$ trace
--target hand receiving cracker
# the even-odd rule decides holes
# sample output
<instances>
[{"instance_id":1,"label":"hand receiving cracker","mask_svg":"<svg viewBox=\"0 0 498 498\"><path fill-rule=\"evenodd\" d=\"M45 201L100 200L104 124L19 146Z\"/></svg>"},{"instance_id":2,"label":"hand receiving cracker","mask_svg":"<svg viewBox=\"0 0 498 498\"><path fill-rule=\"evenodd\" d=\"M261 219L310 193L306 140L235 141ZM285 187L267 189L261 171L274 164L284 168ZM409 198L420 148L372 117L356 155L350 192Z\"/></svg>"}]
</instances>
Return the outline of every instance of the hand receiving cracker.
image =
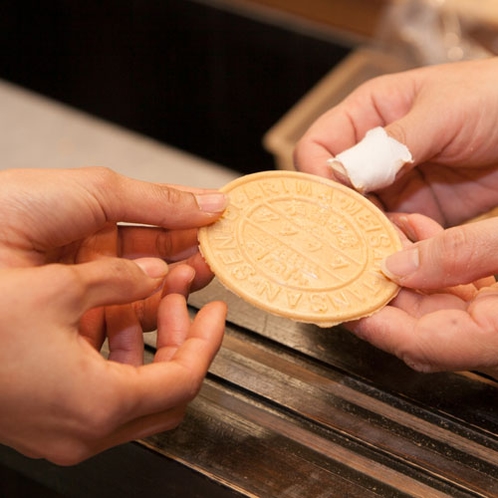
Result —
<instances>
[{"instance_id":1,"label":"hand receiving cracker","mask_svg":"<svg viewBox=\"0 0 498 498\"><path fill-rule=\"evenodd\" d=\"M212 275L197 251L196 228L214 222L225 208L226 198L218 192L186 191L130 179L101 168L62 171L48 170L2 171L0 177L0 441L29 456L48 459L59 464L73 464L112 446L174 427L181 421L187 404L195 395L221 342L226 310L224 303L210 303L200 311L191 324L185 299L189 291L207 284ZM143 332L157 327L157 351L152 364L143 365ZM105 338L111 354L108 361L99 352ZM140 225L117 225L121 221Z\"/></svg>"}]
</instances>

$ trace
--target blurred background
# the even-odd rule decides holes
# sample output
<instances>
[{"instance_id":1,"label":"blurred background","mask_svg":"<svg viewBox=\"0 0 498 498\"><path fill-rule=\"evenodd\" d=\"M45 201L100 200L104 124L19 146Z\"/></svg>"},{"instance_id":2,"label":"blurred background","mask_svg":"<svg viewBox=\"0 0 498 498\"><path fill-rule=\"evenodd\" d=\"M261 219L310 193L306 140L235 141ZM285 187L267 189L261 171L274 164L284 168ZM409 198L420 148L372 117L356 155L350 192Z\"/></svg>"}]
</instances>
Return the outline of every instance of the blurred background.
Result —
<instances>
[{"instance_id":1,"label":"blurred background","mask_svg":"<svg viewBox=\"0 0 498 498\"><path fill-rule=\"evenodd\" d=\"M350 46L286 28L246 11L241 12L225 7L187 0L145 1L95 1L49 0L30 4L29 9L21 2L6 0L0 6L0 77L37 91L88 112L229 167L246 172L273 168L272 157L261 146L261 137L282 114L322 76L349 52Z\"/></svg>"},{"instance_id":2,"label":"blurred background","mask_svg":"<svg viewBox=\"0 0 498 498\"><path fill-rule=\"evenodd\" d=\"M274 168L276 155L285 154L288 168L289 152L276 149L289 148L314 116L362 80L380 73L408 66L432 62L423 55L436 52L434 47L448 31L461 31L453 36L453 45L462 41L462 18L480 36L484 44L493 47L496 8L486 0L450 2L434 1L342 0L236 0L98 1L50 0L27 4L13 0L4 0L0 7L0 77L176 147L245 173ZM380 49L380 53L391 52L400 62L387 64L371 54L356 63L355 74L338 88L336 70L361 47ZM309 106L297 105L324 77L331 90L323 102L315 102L313 112L309 114ZM280 120L291 110L282 132ZM361 72L357 65L370 64L369 69ZM482 19L493 20L484 29ZM425 39L431 45L428 51L423 47ZM446 18L438 11L444 4ZM467 57L468 53L456 53L455 57ZM289 118L295 129L289 131Z\"/></svg>"}]
</instances>

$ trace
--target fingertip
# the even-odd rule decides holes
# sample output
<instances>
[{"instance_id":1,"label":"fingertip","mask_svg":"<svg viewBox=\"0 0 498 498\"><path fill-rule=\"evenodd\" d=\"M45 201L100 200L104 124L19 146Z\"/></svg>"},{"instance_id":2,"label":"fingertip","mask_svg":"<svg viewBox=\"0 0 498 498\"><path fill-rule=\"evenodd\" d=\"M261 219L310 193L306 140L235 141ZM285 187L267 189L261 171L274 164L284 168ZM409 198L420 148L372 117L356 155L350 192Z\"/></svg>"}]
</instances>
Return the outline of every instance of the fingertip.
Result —
<instances>
[{"instance_id":1,"label":"fingertip","mask_svg":"<svg viewBox=\"0 0 498 498\"><path fill-rule=\"evenodd\" d=\"M182 305L186 304L186 298L183 294L176 292L172 292L165 295L162 298L161 305L163 302L169 304Z\"/></svg>"},{"instance_id":2,"label":"fingertip","mask_svg":"<svg viewBox=\"0 0 498 498\"><path fill-rule=\"evenodd\" d=\"M336 181L350 188L354 188L347 174L346 170L340 161L339 161L334 157L330 157L326 162L327 166L329 167L332 174L330 176Z\"/></svg>"},{"instance_id":3,"label":"fingertip","mask_svg":"<svg viewBox=\"0 0 498 498\"><path fill-rule=\"evenodd\" d=\"M387 135L398 142L408 147L407 140L407 135L403 123L403 119L395 121L385 126L384 129Z\"/></svg>"},{"instance_id":4,"label":"fingertip","mask_svg":"<svg viewBox=\"0 0 498 498\"><path fill-rule=\"evenodd\" d=\"M228 308L226 303L222 301L212 301L203 306L198 312L194 319L195 335L202 336L219 349L224 334Z\"/></svg>"},{"instance_id":5,"label":"fingertip","mask_svg":"<svg viewBox=\"0 0 498 498\"><path fill-rule=\"evenodd\" d=\"M210 192L208 193L201 193L195 194L195 198L198 206L201 211L208 213L218 214L223 212L227 206L229 200L227 195L221 192Z\"/></svg>"},{"instance_id":6,"label":"fingertip","mask_svg":"<svg viewBox=\"0 0 498 498\"><path fill-rule=\"evenodd\" d=\"M293 165L295 170L331 179L334 179L333 170L327 163L331 156L331 154L326 148L304 135L296 145L293 152Z\"/></svg>"},{"instance_id":7,"label":"fingertip","mask_svg":"<svg viewBox=\"0 0 498 498\"><path fill-rule=\"evenodd\" d=\"M433 237L440 233L445 229L435 220L427 216L417 213L390 213L389 218L406 236L411 242L416 242Z\"/></svg>"},{"instance_id":8,"label":"fingertip","mask_svg":"<svg viewBox=\"0 0 498 498\"><path fill-rule=\"evenodd\" d=\"M149 297L160 289L164 282L164 278L168 271L168 265L160 259L152 258L142 258L135 260L131 260L124 258L110 257L75 265L65 265L66 272L70 270L69 276L79 282L79 286L73 285L80 296L84 295L84 311L97 306L117 305L129 303ZM73 292L72 299L76 298Z\"/></svg>"},{"instance_id":9,"label":"fingertip","mask_svg":"<svg viewBox=\"0 0 498 498\"><path fill-rule=\"evenodd\" d=\"M164 278L167 274L169 270L168 265L162 259L158 258L139 258L132 261L148 276L155 279Z\"/></svg>"},{"instance_id":10,"label":"fingertip","mask_svg":"<svg viewBox=\"0 0 498 498\"><path fill-rule=\"evenodd\" d=\"M380 266L383 274L388 278L396 282L400 282L404 279L410 276L417 271L420 265L420 260L419 251L417 246L411 246L410 248L399 251L389 256L382 261Z\"/></svg>"},{"instance_id":11,"label":"fingertip","mask_svg":"<svg viewBox=\"0 0 498 498\"><path fill-rule=\"evenodd\" d=\"M226 302L219 300L215 300L217 301L212 301L206 304L200 311L205 310L213 311L217 313L221 318L222 316L225 320L228 312L228 307Z\"/></svg>"},{"instance_id":12,"label":"fingertip","mask_svg":"<svg viewBox=\"0 0 498 498\"><path fill-rule=\"evenodd\" d=\"M170 294L180 294L184 296L188 295L193 282L196 276L196 272L194 268L187 264L181 264L173 266L164 280L163 292L163 296Z\"/></svg>"}]
</instances>

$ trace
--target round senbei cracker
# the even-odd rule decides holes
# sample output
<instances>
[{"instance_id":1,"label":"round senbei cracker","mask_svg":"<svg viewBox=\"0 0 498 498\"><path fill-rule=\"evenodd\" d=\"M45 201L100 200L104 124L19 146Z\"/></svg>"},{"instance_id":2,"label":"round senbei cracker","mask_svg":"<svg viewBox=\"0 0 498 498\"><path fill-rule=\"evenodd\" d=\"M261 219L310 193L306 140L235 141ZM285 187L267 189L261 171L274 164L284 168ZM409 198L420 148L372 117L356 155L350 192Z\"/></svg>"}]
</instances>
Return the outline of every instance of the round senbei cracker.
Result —
<instances>
[{"instance_id":1,"label":"round senbei cracker","mask_svg":"<svg viewBox=\"0 0 498 498\"><path fill-rule=\"evenodd\" d=\"M315 323L323 328L370 315L388 303L398 293L399 287L380 272L380 262L387 256L402 248L399 235L384 214L371 202L353 190L330 180L309 174L291 171L268 171L240 177L220 189L229 195L229 204L223 216L213 224L199 230L200 250L208 265L222 284L241 298L268 312L302 322Z\"/></svg>"}]
</instances>

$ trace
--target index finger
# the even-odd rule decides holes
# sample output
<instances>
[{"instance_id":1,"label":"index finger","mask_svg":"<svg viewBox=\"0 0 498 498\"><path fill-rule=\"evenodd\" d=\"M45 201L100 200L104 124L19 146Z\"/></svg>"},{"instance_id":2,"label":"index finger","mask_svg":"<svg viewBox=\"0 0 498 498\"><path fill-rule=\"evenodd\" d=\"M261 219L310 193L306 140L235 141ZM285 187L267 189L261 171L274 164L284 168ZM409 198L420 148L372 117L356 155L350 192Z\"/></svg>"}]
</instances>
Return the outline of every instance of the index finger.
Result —
<instances>
[{"instance_id":1,"label":"index finger","mask_svg":"<svg viewBox=\"0 0 498 498\"><path fill-rule=\"evenodd\" d=\"M340 103L326 112L313 123L297 144L294 154L295 164L299 170L335 179L334 173L326 163L327 160L357 144L365 135L367 131L378 126L384 126L395 121L407 113L411 105L413 94L408 84L407 77L403 72L395 75L381 76L368 81L358 87Z\"/></svg>"},{"instance_id":2,"label":"index finger","mask_svg":"<svg viewBox=\"0 0 498 498\"><path fill-rule=\"evenodd\" d=\"M327 160L344 150L352 146L356 143L356 134L353 123L351 123L341 111L344 106L337 106L328 111L316 120L297 143L294 152L294 163L297 170L336 180L333 170L327 165Z\"/></svg>"},{"instance_id":3,"label":"index finger","mask_svg":"<svg viewBox=\"0 0 498 498\"><path fill-rule=\"evenodd\" d=\"M86 174L85 187L88 192L97 202L104 215L107 222L123 222L155 225L173 229L199 227L211 223L219 217L227 205L227 197L222 193L215 190L180 189L165 184L151 183L126 177L106 168L92 168L81 171Z\"/></svg>"}]
</instances>

